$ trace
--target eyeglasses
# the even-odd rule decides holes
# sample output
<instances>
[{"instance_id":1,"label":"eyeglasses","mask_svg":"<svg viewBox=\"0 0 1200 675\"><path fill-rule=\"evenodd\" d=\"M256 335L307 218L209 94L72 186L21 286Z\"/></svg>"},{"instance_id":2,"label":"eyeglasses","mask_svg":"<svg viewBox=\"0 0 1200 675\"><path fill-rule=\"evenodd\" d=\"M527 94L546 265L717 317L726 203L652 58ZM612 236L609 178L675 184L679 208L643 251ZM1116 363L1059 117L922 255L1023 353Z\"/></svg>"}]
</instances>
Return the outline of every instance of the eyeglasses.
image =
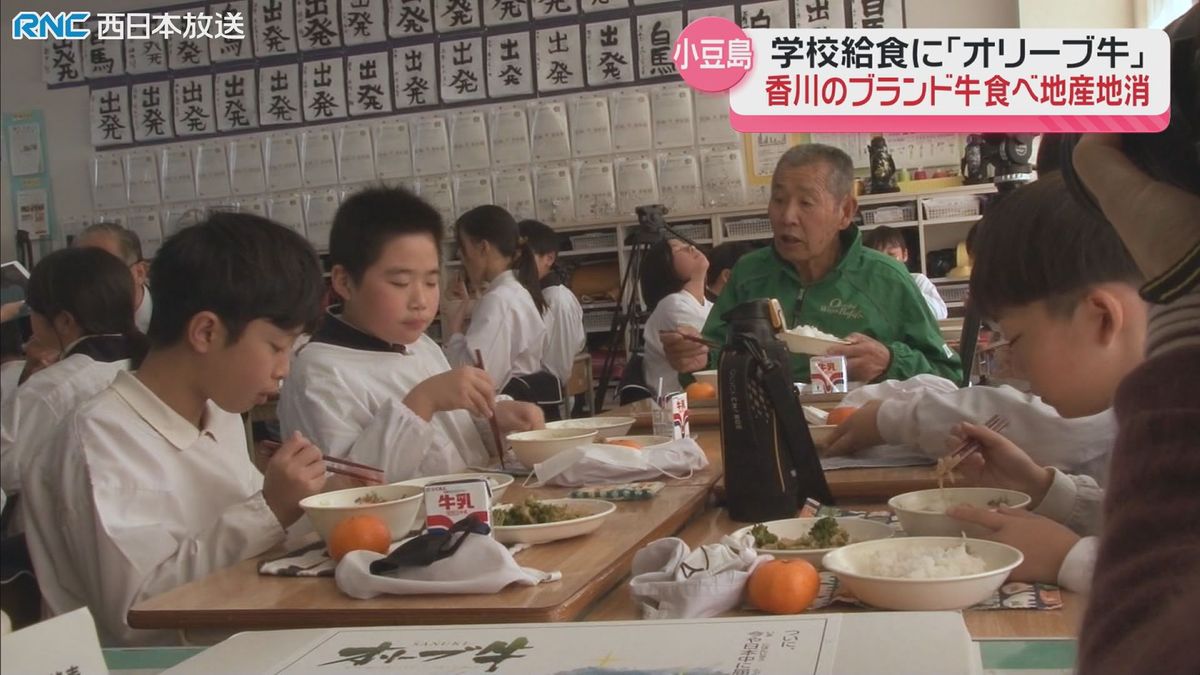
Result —
<instances>
[{"instance_id":1,"label":"eyeglasses","mask_svg":"<svg viewBox=\"0 0 1200 675\"><path fill-rule=\"evenodd\" d=\"M429 532L420 535L399 546L386 557L372 562L370 566L370 573L380 575L395 571L402 567L423 567L454 554L470 534L486 535L491 531L491 527L473 515L459 521L448 530Z\"/></svg>"}]
</instances>

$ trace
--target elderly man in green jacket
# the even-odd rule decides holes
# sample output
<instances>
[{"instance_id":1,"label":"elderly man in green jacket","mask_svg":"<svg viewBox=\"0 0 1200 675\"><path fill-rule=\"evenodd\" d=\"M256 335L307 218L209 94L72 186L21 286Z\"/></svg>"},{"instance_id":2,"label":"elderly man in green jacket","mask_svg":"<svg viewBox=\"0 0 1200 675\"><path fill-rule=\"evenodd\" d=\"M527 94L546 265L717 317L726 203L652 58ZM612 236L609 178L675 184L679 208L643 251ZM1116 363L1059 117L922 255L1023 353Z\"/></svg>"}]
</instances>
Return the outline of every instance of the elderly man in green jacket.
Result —
<instances>
[{"instance_id":1,"label":"elderly man in green jacket","mask_svg":"<svg viewBox=\"0 0 1200 675\"><path fill-rule=\"evenodd\" d=\"M837 148L818 144L795 145L782 156L774 171L768 215L773 229L773 245L741 257L709 315L701 335L720 344L725 344L728 328L723 314L745 301L772 297L780 301L789 326L810 325L851 342L828 353L846 356L850 380L865 382L906 378L927 372L958 381L961 377L961 360L942 338L936 322L906 269L892 258L863 246L857 229L849 226L858 206L853 191L853 167L850 157ZM695 330L685 326L662 335L664 350L673 367L682 373L715 367L716 354L676 333L696 334ZM793 355L791 364L795 381L809 381L808 355Z\"/></svg>"}]
</instances>

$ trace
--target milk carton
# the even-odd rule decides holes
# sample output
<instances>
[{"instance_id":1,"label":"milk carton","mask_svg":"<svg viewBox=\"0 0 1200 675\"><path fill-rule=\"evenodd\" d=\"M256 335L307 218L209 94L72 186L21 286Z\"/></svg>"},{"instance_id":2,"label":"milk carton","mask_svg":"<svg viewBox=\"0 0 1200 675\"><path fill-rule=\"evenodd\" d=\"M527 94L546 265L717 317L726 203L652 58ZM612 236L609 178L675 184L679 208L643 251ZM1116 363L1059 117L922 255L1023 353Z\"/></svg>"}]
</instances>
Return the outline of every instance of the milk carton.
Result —
<instances>
[{"instance_id":1,"label":"milk carton","mask_svg":"<svg viewBox=\"0 0 1200 675\"><path fill-rule=\"evenodd\" d=\"M471 515L475 516L478 521L491 525L491 488L489 482L483 478L466 479L431 483L424 488L424 494L426 514L426 528L431 532L445 532L458 522Z\"/></svg>"},{"instance_id":2,"label":"milk carton","mask_svg":"<svg viewBox=\"0 0 1200 675\"><path fill-rule=\"evenodd\" d=\"M848 388L846 357L842 356L815 356L810 358L810 392L814 394L843 393L847 392Z\"/></svg>"},{"instance_id":3,"label":"milk carton","mask_svg":"<svg viewBox=\"0 0 1200 675\"><path fill-rule=\"evenodd\" d=\"M690 430L687 395L682 392L674 392L661 397L656 408L653 412L653 433L657 436L664 436L677 440L690 437Z\"/></svg>"}]
</instances>

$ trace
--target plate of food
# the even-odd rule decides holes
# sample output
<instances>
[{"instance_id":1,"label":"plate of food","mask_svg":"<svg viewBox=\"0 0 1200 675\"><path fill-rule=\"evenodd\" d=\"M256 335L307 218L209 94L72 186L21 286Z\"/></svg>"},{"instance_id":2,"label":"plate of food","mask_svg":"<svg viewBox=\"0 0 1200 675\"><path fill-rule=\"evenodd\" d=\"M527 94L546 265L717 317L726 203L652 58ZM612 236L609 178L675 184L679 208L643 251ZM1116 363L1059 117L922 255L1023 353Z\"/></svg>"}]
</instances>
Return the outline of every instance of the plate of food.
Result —
<instances>
[{"instance_id":1,"label":"plate of food","mask_svg":"<svg viewBox=\"0 0 1200 675\"><path fill-rule=\"evenodd\" d=\"M800 354L819 356L825 355L831 348L841 345L848 345L852 343L834 335L824 332L814 326L803 325L783 331L779 334L786 344L790 352Z\"/></svg>"},{"instance_id":2,"label":"plate of food","mask_svg":"<svg viewBox=\"0 0 1200 675\"><path fill-rule=\"evenodd\" d=\"M491 517L494 538L501 543L508 545L520 543L529 544L540 544L588 534L595 531L603 524L603 520L615 511L617 505L605 500L568 498L541 500L528 498L519 504L504 504L493 507Z\"/></svg>"},{"instance_id":3,"label":"plate of food","mask_svg":"<svg viewBox=\"0 0 1200 675\"><path fill-rule=\"evenodd\" d=\"M769 554L779 558L798 558L806 560L819 569L825 554L835 549L849 544L893 537L894 531L889 525L857 517L838 517L826 516L818 518L796 518L771 521L739 529L730 535L737 539L747 534L754 538L754 548L757 552Z\"/></svg>"}]
</instances>

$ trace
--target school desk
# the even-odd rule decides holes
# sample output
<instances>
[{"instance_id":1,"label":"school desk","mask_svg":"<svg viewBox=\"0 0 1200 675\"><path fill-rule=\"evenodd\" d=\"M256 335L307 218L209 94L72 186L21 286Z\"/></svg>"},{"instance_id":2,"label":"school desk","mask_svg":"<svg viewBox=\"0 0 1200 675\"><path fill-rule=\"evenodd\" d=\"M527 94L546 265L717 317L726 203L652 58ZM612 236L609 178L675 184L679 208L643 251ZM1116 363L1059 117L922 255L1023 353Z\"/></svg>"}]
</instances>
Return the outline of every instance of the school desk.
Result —
<instances>
[{"instance_id":1,"label":"school desk","mask_svg":"<svg viewBox=\"0 0 1200 675\"><path fill-rule=\"evenodd\" d=\"M633 553L652 540L678 533L693 544L719 540L721 534L736 529L722 509L711 507L710 492L722 475L719 431L714 427L700 426L693 428L712 465L685 480L671 480L655 499L643 502L621 502L599 532L582 538L535 546L516 555L519 563L536 569L563 571L563 580L533 587L512 587L494 595L383 597L363 601L341 595L330 578L287 578L258 575L258 560L247 561L135 605L128 617L135 628L185 630L192 641L208 641L238 630L374 625L556 621L629 618L634 610L625 586ZM826 475L839 505L846 508L879 507L892 495L936 485L931 467L833 470ZM1081 610L1077 599L1068 596L1064 610L1036 612L999 610L968 617L968 625L976 636L1035 637L1071 636ZM544 498L565 496L567 488L522 488L518 481L506 494L505 501L520 501L528 494Z\"/></svg>"}]
</instances>

